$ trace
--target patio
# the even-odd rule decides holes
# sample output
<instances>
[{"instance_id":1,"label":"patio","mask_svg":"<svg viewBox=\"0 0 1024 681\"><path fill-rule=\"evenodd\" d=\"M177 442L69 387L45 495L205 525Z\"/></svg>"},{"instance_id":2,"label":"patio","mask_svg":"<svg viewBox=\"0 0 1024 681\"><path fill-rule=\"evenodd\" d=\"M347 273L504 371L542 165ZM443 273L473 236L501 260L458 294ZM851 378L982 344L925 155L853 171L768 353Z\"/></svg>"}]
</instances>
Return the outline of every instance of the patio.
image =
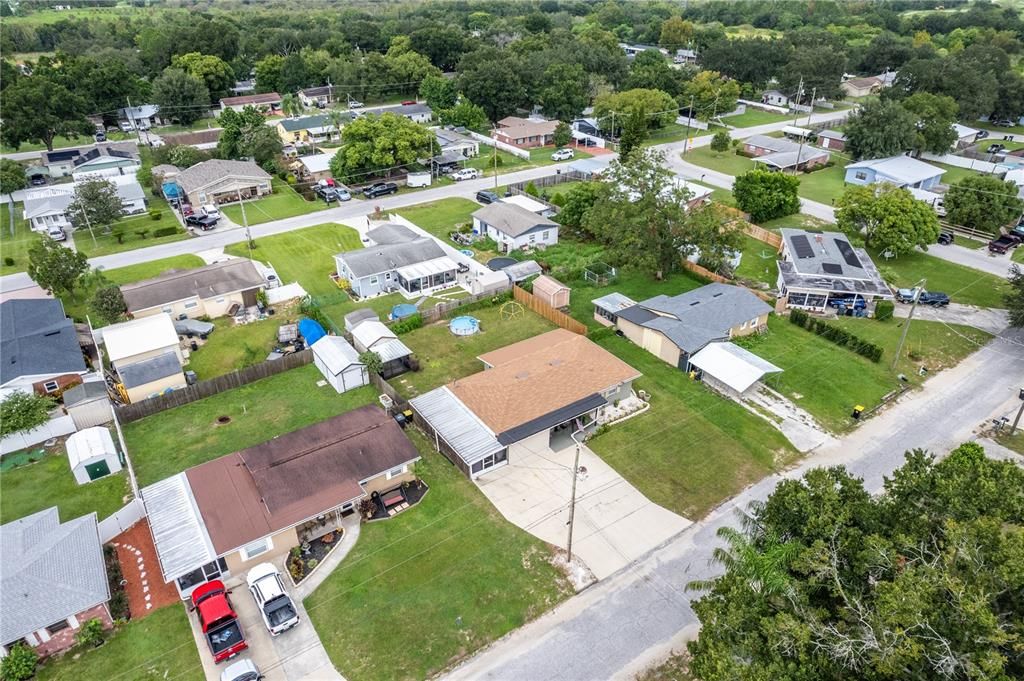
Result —
<instances>
[{"instance_id":1,"label":"patio","mask_svg":"<svg viewBox=\"0 0 1024 681\"><path fill-rule=\"evenodd\" d=\"M411 482L407 482L392 490L384 492L373 492L370 497L361 503L361 509L367 521L375 521L388 519L418 504L426 495L429 489L425 482L418 479Z\"/></svg>"}]
</instances>

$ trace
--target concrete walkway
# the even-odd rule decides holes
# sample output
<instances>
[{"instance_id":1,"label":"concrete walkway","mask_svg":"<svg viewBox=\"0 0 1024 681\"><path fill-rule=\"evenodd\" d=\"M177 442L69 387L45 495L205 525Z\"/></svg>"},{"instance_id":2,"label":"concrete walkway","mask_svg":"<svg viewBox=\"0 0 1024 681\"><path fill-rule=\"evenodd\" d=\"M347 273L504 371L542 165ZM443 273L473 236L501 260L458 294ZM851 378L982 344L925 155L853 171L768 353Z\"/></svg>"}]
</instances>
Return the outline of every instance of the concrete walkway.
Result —
<instances>
[{"instance_id":1,"label":"concrete walkway","mask_svg":"<svg viewBox=\"0 0 1024 681\"><path fill-rule=\"evenodd\" d=\"M921 305L916 310L914 318L927 321L934 321L968 326L982 330L995 335L1000 333L1009 327L1008 311L1000 309L983 308L955 303L951 303L947 306L939 308ZM908 318L912 305L897 303L893 315L898 318Z\"/></svg>"},{"instance_id":2,"label":"concrete walkway","mask_svg":"<svg viewBox=\"0 0 1024 681\"><path fill-rule=\"evenodd\" d=\"M835 444L834 436L818 424L811 414L807 412L779 393L763 385L760 390L755 391L740 403L766 420L783 433L799 452L807 453L825 445ZM767 411L776 418L769 418L752 405Z\"/></svg>"}]
</instances>

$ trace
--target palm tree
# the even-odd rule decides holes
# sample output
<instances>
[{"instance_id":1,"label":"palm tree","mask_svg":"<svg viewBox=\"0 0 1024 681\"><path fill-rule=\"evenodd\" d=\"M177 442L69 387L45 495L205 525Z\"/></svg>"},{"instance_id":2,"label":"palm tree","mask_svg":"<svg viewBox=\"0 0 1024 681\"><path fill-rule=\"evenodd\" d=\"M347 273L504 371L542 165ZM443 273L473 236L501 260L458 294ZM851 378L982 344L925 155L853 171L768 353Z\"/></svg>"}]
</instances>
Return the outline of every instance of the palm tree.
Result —
<instances>
[{"instance_id":1,"label":"palm tree","mask_svg":"<svg viewBox=\"0 0 1024 681\"><path fill-rule=\"evenodd\" d=\"M289 93L282 96L281 104L282 112L289 116L297 116L302 112L303 108L301 103L295 95Z\"/></svg>"},{"instance_id":2,"label":"palm tree","mask_svg":"<svg viewBox=\"0 0 1024 681\"><path fill-rule=\"evenodd\" d=\"M346 117L342 112L336 109L327 110L326 116L331 125L337 133L340 140L341 130L345 122Z\"/></svg>"},{"instance_id":3,"label":"palm tree","mask_svg":"<svg viewBox=\"0 0 1024 681\"><path fill-rule=\"evenodd\" d=\"M713 561L724 566L728 572L745 580L753 592L768 598L781 595L788 596L792 594L793 587L788 570L789 565L799 551L799 546L794 542L783 543L774 537L763 537L758 542L750 534L729 526L722 526L717 533L729 546L714 548ZM713 588L715 579L691 581L686 588L693 590L707 590Z\"/></svg>"}]
</instances>

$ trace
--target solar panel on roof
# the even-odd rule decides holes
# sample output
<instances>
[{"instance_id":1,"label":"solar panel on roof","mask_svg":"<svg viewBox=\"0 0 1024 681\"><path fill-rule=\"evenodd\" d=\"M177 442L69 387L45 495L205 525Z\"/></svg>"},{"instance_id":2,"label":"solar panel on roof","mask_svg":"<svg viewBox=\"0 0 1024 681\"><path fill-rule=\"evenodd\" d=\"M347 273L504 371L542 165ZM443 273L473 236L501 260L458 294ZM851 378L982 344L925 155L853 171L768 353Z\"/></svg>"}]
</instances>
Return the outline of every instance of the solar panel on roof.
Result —
<instances>
[{"instance_id":1,"label":"solar panel on roof","mask_svg":"<svg viewBox=\"0 0 1024 681\"><path fill-rule=\"evenodd\" d=\"M80 155L80 151L77 149L74 150L50 152L46 155L51 162L60 161L65 161L76 157Z\"/></svg>"},{"instance_id":2,"label":"solar panel on roof","mask_svg":"<svg viewBox=\"0 0 1024 681\"><path fill-rule=\"evenodd\" d=\"M805 235L796 235L791 237L791 242L796 252L797 257L801 259L814 257L814 251Z\"/></svg>"},{"instance_id":3,"label":"solar panel on roof","mask_svg":"<svg viewBox=\"0 0 1024 681\"><path fill-rule=\"evenodd\" d=\"M827 273L840 275L843 271L841 265L834 263L822 263L822 269Z\"/></svg>"},{"instance_id":4,"label":"solar panel on roof","mask_svg":"<svg viewBox=\"0 0 1024 681\"><path fill-rule=\"evenodd\" d=\"M861 268L862 266L860 261L850 244L843 239L835 238L834 241L836 246L842 255L847 264L851 266Z\"/></svg>"}]
</instances>

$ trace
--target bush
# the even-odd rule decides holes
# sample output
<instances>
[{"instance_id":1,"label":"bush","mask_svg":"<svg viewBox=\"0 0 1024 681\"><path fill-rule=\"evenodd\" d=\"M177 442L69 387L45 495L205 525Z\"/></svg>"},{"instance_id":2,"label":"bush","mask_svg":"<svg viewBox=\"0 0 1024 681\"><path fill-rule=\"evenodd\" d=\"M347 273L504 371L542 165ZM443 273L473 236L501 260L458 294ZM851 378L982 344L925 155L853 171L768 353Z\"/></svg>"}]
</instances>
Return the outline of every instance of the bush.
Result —
<instances>
[{"instance_id":1,"label":"bush","mask_svg":"<svg viewBox=\"0 0 1024 681\"><path fill-rule=\"evenodd\" d=\"M38 663L38 655L32 648L20 642L10 648L8 655L0 662L0 677L5 681L23 681L32 678L35 674L35 670Z\"/></svg>"},{"instance_id":2,"label":"bush","mask_svg":"<svg viewBox=\"0 0 1024 681\"><path fill-rule=\"evenodd\" d=\"M15 263L15 259L9 256L7 256L2 259L5 266L13 266Z\"/></svg>"},{"instance_id":3,"label":"bush","mask_svg":"<svg viewBox=\"0 0 1024 681\"><path fill-rule=\"evenodd\" d=\"M134 233L138 236L140 240L144 240L147 237L151 230L150 228L142 228L134 230Z\"/></svg>"},{"instance_id":4,"label":"bush","mask_svg":"<svg viewBox=\"0 0 1024 681\"><path fill-rule=\"evenodd\" d=\"M482 299L478 301L460 306L447 313L445 317L450 318L462 315L475 310L484 309L505 303L512 299L512 294L510 290L491 297Z\"/></svg>"},{"instance_id":5,"label":"bush","mask_svg":"<svg viewBox=\"0 0 1024 681\"><path fill-rule=\"evenodd\" d=\"M830 325L799 310L792 310L789 317L790 322L826 339L840 346L845 347L862 356L876 363L880 361L883 353L882 348L860 338L844 329Z\"/></svg>"},{"instance_id":6,"label":"bush","mask_svg":"<svg viewBox=\"0 0 1024 681\"><path fill-rule=\"evenodd\" d=\"M162 211L155 209L151 209L148 214L151 220L156 221L160 220L162 216Z\"/></svg>"},{"instance_id":7,"label":"bush","mask_svg":"<svg viewBox=\"0 0 1024 681\"><path fill-rule=\"evenodd\" d=\"M103 642L104 634L102 623L99 619L94 618L84 623L81 627L76 637L79 644L85 646L98 646Z\"/></svg>"},{"instance_id":8,"label":"bush","mask_svg":"<svg viewBox=\"0 0 1024 681\"><path fill-rule=\"evenodd\" d=\"M524 193L534 197L538 197L539 195L538 189L533 181L529 181L526 185L524 189Z\"/></svg>"},{"instance_id":9,"label":"bush","mask_svg":"<svg viewBox=\"0 0 1024 681\"><path fill-rule=\"evenodd\" d=\"M879 321L884 321L892 318L894 313L895 306L892 301L883 301L885 300L877 302L875 310L875 319Z\"/></svg>"},{"instance_id":10,"label":"bush","mask_svg":"<svg viewBox=\"0 0 1024 681\"><path fill-rule=\"evenodd\" d=\"M594 342L597 342L604 339L612 337L615 333L615 328L602 326L601 328L589 330L587 334L587 338Z\"/></svg>"},{"instance_id":11,"label":"bush","mask_svg":"<svg viewBox=\"0 0 1024 681\"><path fill-rule=\"evenodd\" d=\"M178 233L178 228L175 226L169 226L167 227L162 227L154 230L153 234L154 238L157 238L166 236L170 236Z\"/></svg>"},{"instance_id":12,"label":"bush","mask_svg":"<svg viewBox=\"0 0 1024 681\"><path fill-rule=\"evenodd\" d=\"M423 326L423 319L421 314L417 313L396 322L390 326L391 331L397 335L401 335L410 332Z\"/></svg>"}]
</instances>

